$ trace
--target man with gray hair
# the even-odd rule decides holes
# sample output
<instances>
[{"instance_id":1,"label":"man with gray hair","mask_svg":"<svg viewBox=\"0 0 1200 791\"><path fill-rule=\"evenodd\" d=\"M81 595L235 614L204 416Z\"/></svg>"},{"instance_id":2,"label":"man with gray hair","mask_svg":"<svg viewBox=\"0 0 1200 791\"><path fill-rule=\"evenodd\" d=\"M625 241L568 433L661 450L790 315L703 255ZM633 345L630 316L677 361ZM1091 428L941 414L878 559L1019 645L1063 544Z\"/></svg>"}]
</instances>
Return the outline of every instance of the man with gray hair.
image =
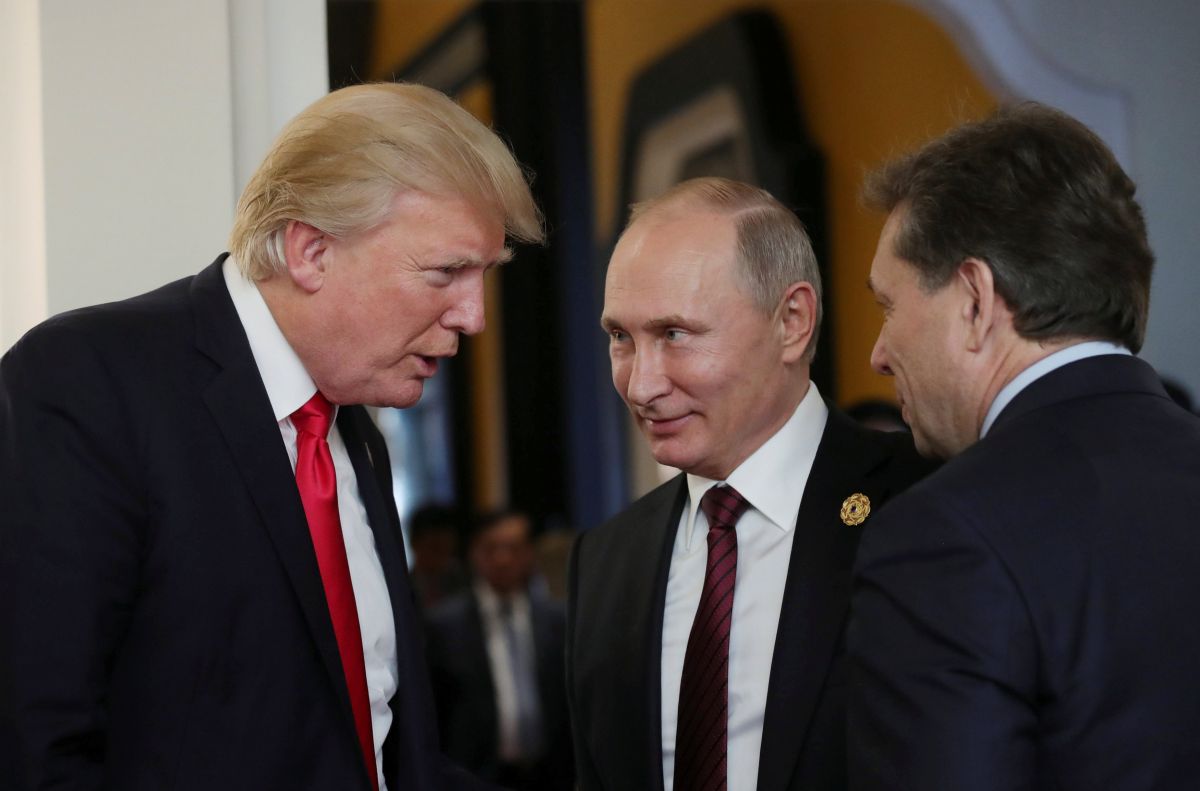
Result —
<instances>
[{"instance_id":1,"label":"man with gray hair","mask_svg":"<svg viewBox=\"0 0 1200 791\"><path fill-rule=\"evenodd\" d=\"M810 242L797 216L763 190L721 178L686 181L650 203L636 207L609 264L602 324L608 335L613 381L658 461L684 472L576 541L571 561L568 621L568 691L581 789L676 789L686 791L837 789L845 786L843 632L849 601L850 569L860 534L886 500L926 471L906 436L867 431L825 403L808 376L821 314L821 282Z\"/></svg>"},{"instance_id":2,"label":"man with gray hair","mask_svg":"<svg viewBox=\"0 0 1200 791\"><path fill-rule=\"evenodd\" d=\"M919 450L952 461L892 504L862 542L857 569L851 630L850 772L855 789L1105 789L1109 791L1195 788L1200 772L1200 549L1200 420L1170 401L1153 368L1135 357L1145 333L1153 259L1134 185L1099 138L1077 121L1054 109L1028 103L963 126L880 170L867 184L867 202L889 213L871 269L870 286L885 312L872 360L877 371L893 377Z\"/></svg>"},{"instance_id":3,"label":"man with gray hair","mask_svg":"<svg viewBox=\"0 0 1200 791\"><path fill-rule=\"evenodd\" d=\"M442 359L456 353L460 336L483 329L483 273L510 256L504 240L541 241L542 222L520 167L498 137L445 96L415 85L377 84L342 89L315 102L285 127L239 201L230 250L199 274L130 300L61 314L30 331L0 361L0 776L12 791L48 787L153 791L164 789L437 789L471 783L437 757L437 737L384 442L360 404L403 407L415 404Z\"/></svg>"}]
</instances>

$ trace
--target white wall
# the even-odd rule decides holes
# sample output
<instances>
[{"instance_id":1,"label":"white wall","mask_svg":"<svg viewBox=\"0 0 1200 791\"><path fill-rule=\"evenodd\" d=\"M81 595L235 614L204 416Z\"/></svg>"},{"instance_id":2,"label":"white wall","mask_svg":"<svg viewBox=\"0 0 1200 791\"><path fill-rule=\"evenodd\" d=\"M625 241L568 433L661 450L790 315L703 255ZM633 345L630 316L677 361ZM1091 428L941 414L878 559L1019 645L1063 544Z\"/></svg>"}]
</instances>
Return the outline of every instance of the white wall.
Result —
<instances>
[{"instance_id":1,"label":"white wall","mask_svg":"<svg viewBox=\"0 0 1200 791\"><path fill-rule=\"evenodd\" d=\"M238 192L283 122L328 89L324 0L6 0L0 12L0 46L7 50L0 79L7 108L9 93L23 98L21 122L0 136L0 161L7 165L2 182L5 256L0 258L0 351L13 343L24 329L47 315L84 305L127 297L197 271L224 250ZM13 164L23 166L22 178L8 179ZM9 235L22 245L10 256ZM26 216L14 219L13 206Z\"/></svg>"},{"instance_id":2,"label":"white wall","mask_svg":"<svg viewBox=\"0 0 1200 791\"><path fill-rule=\"evenodd\" d=\"M42 42L48 307L51 314L82 305L127 297L199 269L222 249L233 207L232 113L229 22L225 0L159 0L131 1L46 0L42 5Z\"/></svg>"},{"instance_id":3,"label":"white wall","mask_svg":"<svg viewBox=\"0 0 1200 791\"><path fill-rule=\"evenodd\" d=\"M1164 374L1183 382L1200 401L1200 2L1190 0L1005 0L1028 37L1050 57L1099 84L1111 86L1125 94L1131 110L1129 172L1137 183L1157 261L1152 290L1149 331L1143 355Z\"/></svg>"}]
</instances>

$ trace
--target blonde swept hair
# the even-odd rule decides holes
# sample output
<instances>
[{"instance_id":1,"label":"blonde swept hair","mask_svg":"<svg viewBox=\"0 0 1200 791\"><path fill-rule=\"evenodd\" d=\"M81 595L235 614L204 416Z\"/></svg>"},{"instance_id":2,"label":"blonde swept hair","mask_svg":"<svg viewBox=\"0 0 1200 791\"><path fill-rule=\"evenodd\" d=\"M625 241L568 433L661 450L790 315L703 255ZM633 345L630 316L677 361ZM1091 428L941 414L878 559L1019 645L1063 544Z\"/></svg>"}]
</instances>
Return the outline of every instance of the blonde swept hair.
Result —
<instances>
[{"instance_id":1,"label":"blonde swept hair","mask_svg":"<svg viewBox=\"0 0 1200 791\"><path fill-rule=\"evenodd\" d=\"M322 97L286 124L241 195L228 245L243 274L257 281L285 268L283 234L290 220L305 222L339 239L371 228L385 220L395 194L408 190L462 198L502 215L507 235L519 241L541 243L544 239L543 218L533 199L525 172L498 136L443 93L417 84L377 83L346 87Z\"/></svg>"},{"instance_id":2,"label":"blonde swept hair","mask_svg":"<svg viewBox=\"0 0 1200 791\"><path fill-rule=\"evenodd\" d=\"M813 334L804 357L810 363L815 353L822 316L822 283L817 261L806 229L797 216L767 191L745 183L718 177L699 177L680 182L655 198L632 205L626 230L641 218L662 213L666 215L681 210L702 208L730 216L734 221L737 237L737 259L740 282L757 307L769 315L775 311L784 292L794 282L807 282L812 286L816 299Z\"/></svg>"}]
</instances>

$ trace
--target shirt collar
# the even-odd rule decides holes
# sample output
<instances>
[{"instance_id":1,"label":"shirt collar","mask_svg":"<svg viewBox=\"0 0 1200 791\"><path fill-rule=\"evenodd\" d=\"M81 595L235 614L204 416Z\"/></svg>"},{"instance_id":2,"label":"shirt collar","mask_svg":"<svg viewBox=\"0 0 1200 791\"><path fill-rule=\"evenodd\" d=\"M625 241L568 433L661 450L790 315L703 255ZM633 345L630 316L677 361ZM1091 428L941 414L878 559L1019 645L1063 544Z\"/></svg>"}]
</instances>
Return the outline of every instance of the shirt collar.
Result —
<instances>
[{"instance_id":1,"label":"shirt collar","mask_svg":"<svg viewBox=\"0 0 1200 791\"><path fill-rule=\"evenodd\" d=\"M732 486L775 527L785 532L794 528L808 475L812 467L828 415L828 410L815 384L810 382L808 391L788 421L770 438L735 469L724 482ZM709 488L721 482L688 473L686 477L689 495L685 508L685 550L690 548L698 530L696 517L701 497Z\"/></svg>"},{"instance_id":2,"label":"shirt collar","mask_svg":"<svg viewBox=\"0 0 1200 791\"><path fill-rule=\"evenodd\" d=\"M482 579L477 578L473 583L473 589L482 611L487 617L499 617L504 603L501 597ZM529 606L527 595L521 590L507 597L515 615Z\"/></svg>"},{"instance_id":3,"label":"shirt collar","mask_svg":"<svg viewBox=\"0 0 1200 791\"><path fill-rule=\"evenodd\" d=\"M278 326L256 285L245 277L230 255L223 264L222 271L226 285L249 342L250 347L277 421L282 421L307 402L318 389Z\"/></svg>"},{"instance_id":4,"label":"shirt collar","mask_svg":"<svg viewBox=\"0 0 1200 791\"><path fill-rule=\"evenodd\" d=\"M980 440L986 435L1004 408L1024 389L1038 379L1055 370L1068 364L1091 357L1105 355L1132 355L1128 348L1106 341L1084 341L1057 351L1036 362L1022 371L1000 390L987 411L980 433Z\"/></svg>"}]
</instances>

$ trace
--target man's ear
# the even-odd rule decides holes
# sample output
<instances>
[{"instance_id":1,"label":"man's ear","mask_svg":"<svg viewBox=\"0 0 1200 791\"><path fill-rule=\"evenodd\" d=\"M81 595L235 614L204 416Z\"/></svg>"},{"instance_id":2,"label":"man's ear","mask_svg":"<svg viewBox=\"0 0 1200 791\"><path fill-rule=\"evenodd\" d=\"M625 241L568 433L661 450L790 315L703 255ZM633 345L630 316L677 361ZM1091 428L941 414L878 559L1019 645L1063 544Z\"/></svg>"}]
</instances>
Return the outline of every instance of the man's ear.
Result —
<instances>
[{"instance_id":1,"label":"man's ear","mask_svg":"<svg viewBox=\"0 0 1200 791\"><path fill-rule=\"evenodd\" d=\"M996 292L993 273L989 265L977 258L967 258L960 264L956 274L957 284L963 296L960 316L965 328L966 347L969 351L976 352L981 350L989 338L997 329L997 322L1001 321L1006 309L1002 299Z\"/></svg>"},{"instance_id":2,"label":"man's ear","mask_svg":"<svg viewBox=\"0 0 1200 791\"><path fill-rule=\"evenodd\" d=\"M284 232L284 252L288 275L294 284L305 292L314 293L322 287L325 278L330 237L318 228L300 221L294 220L288 222Z\"/></svg>"},{"instance_id":3,"label":"man's ear","mask_svg":"<svg viewBox=\"0 0 1200 791\"><path fill-rule=\"evenodd\" d=\"M793 363L802 359L812 342L816 325L817 301L815 291L810 283L802 281L789 285L781 301L779 311L779 321L783 337L783 358L785 363Z\"/></svg>"}]
</instances>

